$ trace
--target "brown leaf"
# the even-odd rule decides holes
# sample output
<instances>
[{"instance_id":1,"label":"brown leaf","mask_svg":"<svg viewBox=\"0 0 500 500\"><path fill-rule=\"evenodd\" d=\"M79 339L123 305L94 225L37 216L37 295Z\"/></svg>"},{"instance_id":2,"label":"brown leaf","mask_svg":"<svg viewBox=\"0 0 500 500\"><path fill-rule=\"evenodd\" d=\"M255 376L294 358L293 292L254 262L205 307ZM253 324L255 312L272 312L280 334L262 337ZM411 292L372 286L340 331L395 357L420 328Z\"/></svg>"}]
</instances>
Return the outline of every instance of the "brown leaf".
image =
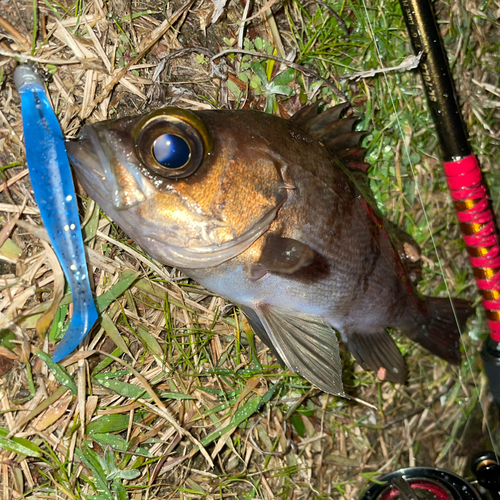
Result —
<instances>
[{"instance_id":1,"label":"brown leaf","mask_svg":"<svg viewBox=\"0 0 500 500\"><path fill-rule=\"evenodd\" d=\"M14 364L14 360L0 353L0 378L11 370Z\"/></svg>"}]
</instances>

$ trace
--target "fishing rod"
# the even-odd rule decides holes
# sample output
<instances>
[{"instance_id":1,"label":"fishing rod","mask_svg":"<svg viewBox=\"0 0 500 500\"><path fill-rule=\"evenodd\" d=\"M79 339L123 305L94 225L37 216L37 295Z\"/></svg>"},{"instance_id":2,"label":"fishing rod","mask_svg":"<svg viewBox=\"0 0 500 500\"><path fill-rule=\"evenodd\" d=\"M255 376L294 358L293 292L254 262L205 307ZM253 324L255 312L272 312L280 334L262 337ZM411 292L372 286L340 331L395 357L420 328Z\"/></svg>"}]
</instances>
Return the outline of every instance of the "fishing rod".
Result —
<instances>
[{"instance_id":1,"label":"fishing rod","mask_svg":"<svg viewBox=\"0 0 500 500\"><path fill-rule=\"evenodd\" d=\"M423 54L419 66L430 110L434 120L442 150L443 166L448 185L477 285L481 294L490 334L483 347L481 356L494 402L500 409L500 247L493 213L490 206L487 188L483 180L479 164L470 147L448 63L447 57L430 0L399 0L414 51ZM450 500L500 500L500 470L499 459L495 452L484 452L472 458L470 468L477 481L476 487L457 475L445 470L427 467L413 467L399 470L381 477L378 482L368 487L359 500L414 500L427 499Z\"/></svg>"},{"instance_id":2,"label":"fishing rod","mask_svg":"<svg viewBox=\"0 0 500 500\"><path fill-rule=\"evenodd\" d=\"M487 188L483 180L479 164L470 147L448 63L446 51L443 44L430 0L399 0L414 51L423 54L419 67L428 100L428 104L435 123L442 150L443 167L477 285L481 294L490 334L484 345L481 355L494 402L500 407L500 249L494 216L490 206Z\"/></svg>"}]
</instances>

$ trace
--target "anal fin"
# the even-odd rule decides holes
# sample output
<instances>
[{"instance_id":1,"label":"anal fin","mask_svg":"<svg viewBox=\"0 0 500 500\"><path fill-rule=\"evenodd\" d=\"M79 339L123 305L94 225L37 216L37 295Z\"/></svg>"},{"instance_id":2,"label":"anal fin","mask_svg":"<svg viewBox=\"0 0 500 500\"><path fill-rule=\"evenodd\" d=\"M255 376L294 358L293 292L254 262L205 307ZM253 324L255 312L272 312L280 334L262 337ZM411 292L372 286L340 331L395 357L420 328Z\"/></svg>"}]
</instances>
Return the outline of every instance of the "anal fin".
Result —
<instances>
[{"instance_id":1,"label":"anal fin","mask_svg":"<svg viewBox=\"0 0 500 500\"><path fill-rule=\"evenodd\" d=\"M404 360L398 348L388 332L384 331L367 334L350 333L343 336L346 342L348 349L352 353L359 364L376 372L380 379L398 383L403 383L406 376L406 370Z\"/></svg>"},{"instance_id":2,"label":"anal fin","mask_svg":"<svg viewBox=\"0 0 500 500\"><path fill-rule=\"evenodd\" d=\"M269 339L278 355L292 371L299 374L320 389L328 393L341 396L345 395L342 382L342 367L339 352L339 345L336 333L327 322L316 316L295 312L277 310L263 303L256 310L259 320L264 327Z\"/></svg>"}]
</instances>

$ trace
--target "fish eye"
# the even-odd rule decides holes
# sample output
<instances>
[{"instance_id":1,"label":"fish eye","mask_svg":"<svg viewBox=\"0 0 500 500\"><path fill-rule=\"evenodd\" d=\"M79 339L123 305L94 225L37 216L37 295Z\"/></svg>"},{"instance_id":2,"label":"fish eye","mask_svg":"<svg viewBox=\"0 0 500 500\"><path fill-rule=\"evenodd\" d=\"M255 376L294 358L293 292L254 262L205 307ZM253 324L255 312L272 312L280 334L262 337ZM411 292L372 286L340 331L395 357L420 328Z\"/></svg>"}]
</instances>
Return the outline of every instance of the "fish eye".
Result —
<instances>
[{"instance_id":1,"label":"fish eye","mask_svg":"<svg viewBox=\"0 0 500 500\"><path fill-rule=\"evenodd\" d=\"M142 117L134 128L134 135L136 143L136 152L148 169L161 177L176 179L185 178L195 173L200 167L212 147L211 138L204 124L197 114L189 111L175 108L165 108L150 113Z\"/></svg>"},{"instance_id":2,"label":"fish eye","mask_svg":"<svg viewBox=\"0 0 500 500\"><path fill-rule=\"evenodd\" d=\"M189 145L182 137L172 134L161 134L154 142L152 146L152 155L160 165L170 169L178 169L187 164L191 156Z\"/></svg>"}]
</instances>

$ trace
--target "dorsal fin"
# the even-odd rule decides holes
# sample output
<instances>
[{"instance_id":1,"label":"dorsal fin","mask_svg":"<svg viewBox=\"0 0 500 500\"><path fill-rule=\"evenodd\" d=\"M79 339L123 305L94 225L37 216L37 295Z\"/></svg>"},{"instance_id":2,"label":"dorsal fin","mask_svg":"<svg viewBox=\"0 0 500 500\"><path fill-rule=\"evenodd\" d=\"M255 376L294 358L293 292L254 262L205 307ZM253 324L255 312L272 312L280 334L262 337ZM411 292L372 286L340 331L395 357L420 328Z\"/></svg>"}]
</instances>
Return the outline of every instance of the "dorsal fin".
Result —
<instances>
[{"instance_id":1,"label":"dorsal fin","mask_svg":"<svg viewBox=\"0 0 500 500\"><path fill-rule=\"evenodd\" d=\"M351 116L342 119L338 119L330 123L323 127L321 131L321 136L319 139L325 144L331 139L352 132L353 127L355 123L360 119L355 116Z\"/></svg>"},{"instance_id":2,"label":"dorsal fin","mask_svg":"<svg viewBox=\"0 0 500 500\"><path fill-rule=\"evenodd\" d=\"M366 152L366 148L355 147L353 148L346 148L338 153L337 151L337 156L345 162L353 163L356 162L362 162L366 164L363 160L364 156ZM359 168L361 167L356 167Z\"/></svg>"},{"instance_id":3,"label":"dorsal fin","mask_svg":"<svg viewBox=\"0 0 500 500\"><path fill-rule=\"evenodd\" d=\"M367 131L350 131L352 132L345 133L341 135L329 137L326 141L324 141L325 146L333 152L358 147L361 138L367 134Z\"/></svg>"},{"instance_id":4,"label":"dorsal fin","mask_svg":"<svg viewBox=\"0 0 500 500\"><path fill-rule=\"evenodd\" d=\"M324 110L324 111L313 116L305 123L300 125L311 135L318 140L322 140L324 134L323 132L325 128L333 122L338 121L345 110L347 110L350 106L349 102L345 102Z\"/></svg>"},{"instance_id":5,"label":"dorsal fin","mask_svg":"<svg viewBox=\"0 0 500 500\"><path fill-rule=\"evenodd\" d=\"M410 281L415 285L422 279L422 270L421 251L417 242L408 234L391 221L387 220L384 220L384 225L391 238L394 247L398 252L402 264Z\"/></svg>"},{"instance_id":6,"label":"dorsal fin","mask_svg":"<svg viewBox=\"0 0 500 500\"><path fill-rule=\"evenodd\" d=\"M324 102L320 100L312 104L305 107L292 116L291 120L315 139L319 141L333 154L340 159L345 166L353 171L358 170L366 172L369 165L363 161L365 149L360 147L359 143L361 139L368 132L362 131L352 131L358 118L350 113L350 103L346 102L340 103L319 113L319 108Z\"/></svg>"},{"instance_id":7,"label":"dorsal fin","mask_svg":"<svg viewBox=\"0 0 500 500\"><path fill-rule=\"evenodd\" d=\"M305 130L304 124L308 123L307 122L318 114L318 109L319 105L323 103L322 99L315 102L315 103L305 106L295 113L290 119L290 120L298 125Z\"/></svg>"}]
</instances>

